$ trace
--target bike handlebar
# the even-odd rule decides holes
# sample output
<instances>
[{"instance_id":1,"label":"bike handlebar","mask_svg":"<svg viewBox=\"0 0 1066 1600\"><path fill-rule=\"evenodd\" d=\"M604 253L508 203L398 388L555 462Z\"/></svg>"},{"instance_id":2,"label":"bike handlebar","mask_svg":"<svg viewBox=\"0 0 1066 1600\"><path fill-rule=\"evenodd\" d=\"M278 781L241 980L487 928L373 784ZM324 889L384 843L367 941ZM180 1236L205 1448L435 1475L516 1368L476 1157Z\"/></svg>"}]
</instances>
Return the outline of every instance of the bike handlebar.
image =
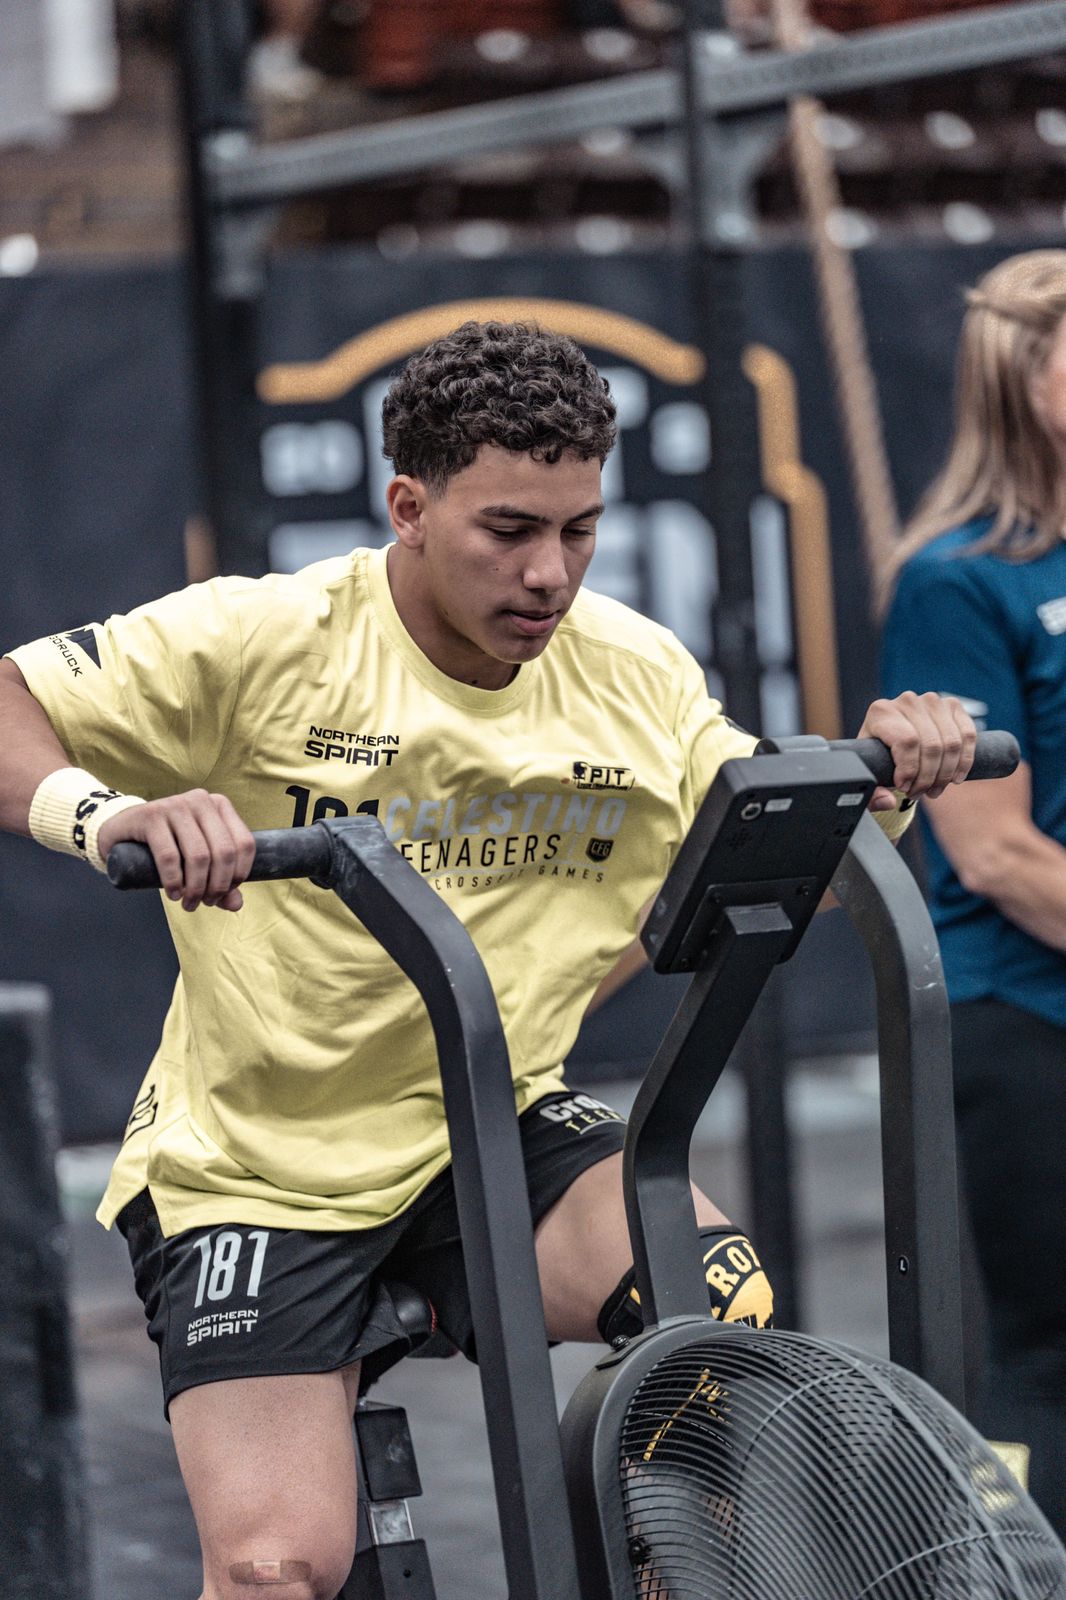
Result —
<instances>
[{"instance_id":1,"label":"bike handlebar","mask_svg":"<svg viewBox=\"0 0 1066 1600\"><path fill-rule=\"evenodd\" d=\"M245 881L258 881L300 877L325 878L331 867L331 849L328 833L320 824L314 823L306 827L263 830L255 833L256 853ZM150 850L145 844L122 840L111 849L107 862L108 877L113 886L122 890L160 887L159 874Z\"/></svg>"},{"instance_id":2,"label":"bike handlebar","mask_svg":"<svg viewBox=\"0 0 1066 1600\"><path fill-rule=\"evenodd\" d=\"M1003 730L992 730L978 733L973 764L967 776L967 781L992 779L1008 776L1016 770L1020 759L1020 751L1015 735ZM879 785L891 787L894 767L889 749L883 742L875 738L829 741L829 750L854 754L865 764Z\"/></svg>"},{"instance_id":3,"label":"bike handlebar","mask_svg":"<svg viewBox=\"0 0 1066 1600\"><path fill-rule=\"evenodd\" d=\"M263 830L255 833L256 853L246 881L258 881L302 877L326 879L331 867L331 847L328 831L319 823L307 827ZM113 847L106 862L110 883L123 890L161 887L153 856L146 845L124 840ZM1021 754L1015 737L1006 731L989 731L978 735L975 759L967 778L986 779L1007 776L1016 769ZM830 741L827 749L854 754L865 764L879 784L891 785L893 763L888 747L879 740L870 738Z\"/></svg>"}]
</instances>

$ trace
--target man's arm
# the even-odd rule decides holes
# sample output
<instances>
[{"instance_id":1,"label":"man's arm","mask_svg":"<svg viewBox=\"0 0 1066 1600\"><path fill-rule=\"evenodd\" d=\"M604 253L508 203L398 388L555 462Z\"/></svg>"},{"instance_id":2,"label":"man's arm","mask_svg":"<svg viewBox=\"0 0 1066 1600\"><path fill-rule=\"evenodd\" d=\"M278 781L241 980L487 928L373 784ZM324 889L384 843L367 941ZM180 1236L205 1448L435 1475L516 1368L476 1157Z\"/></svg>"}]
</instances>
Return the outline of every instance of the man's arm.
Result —
<instances>
[{"instance_id":1,"label":"man's arm","mask_svg":"<svg viewBox=\"0 0 1066 1600\"><path fill-rule=\"evenodd\" d=\"M243 902L237 885L246 877L255 853L252 836L226 797L196 790L127 808L104 822L97 841L103 858L119 840L136 840L150 846L167 896L192 911L201 903L236 911ZM41 782L72 764L41 705L30 692L21 672L11 659L0 659L0 828L29 837L30 807Z\"/></svg>"},{"instance_id":2,"label":"man's arm","mask_svg":"<svg viewBox=\"0 0 1066 1600\"><path fill-rule=\"evenodd\" d=\"M1051 948L1066 952L1066 849L1037 828L1031 817L1031 770L1025 762L1009 777L953 790L927 812L933 831L965 889L992 902L1006 918Z\"/></svg>"},{"instance_id":3,"label":"man's arm","mask_svg":"<svg viewBox=\"0 0 1066 1600\"><path fill-rule=\"evenodd\" d=\"M9 658L0 660L0 829L29 836L28 818L31 801L41 781L51 773L71 763L42 708L29 692L21 672Z\"/></svg>"}]
</instances>

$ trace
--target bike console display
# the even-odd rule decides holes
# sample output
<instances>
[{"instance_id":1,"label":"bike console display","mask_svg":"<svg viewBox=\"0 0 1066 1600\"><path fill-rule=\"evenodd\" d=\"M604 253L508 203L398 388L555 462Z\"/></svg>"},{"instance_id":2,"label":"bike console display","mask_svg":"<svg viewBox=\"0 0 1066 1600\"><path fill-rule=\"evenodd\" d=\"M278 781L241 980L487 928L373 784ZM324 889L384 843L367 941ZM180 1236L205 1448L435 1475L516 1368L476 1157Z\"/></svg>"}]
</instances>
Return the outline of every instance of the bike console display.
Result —
<instances>
[{"instance_id":1,"label":"bike console display","mask_svg":"<svg viewBox=\"0 0 1066 1600\"><path fill-rule=\"evenodd\" d=\"M718 772L647 920L641 939L656 971L664 974L693 971L704 963L725 910L730 906L780 905L793 925L793 934L780 959L791 956L830 882L873 793L876 781L857 756L822 748L726 761Z\"/></svg>"}]
</instances>

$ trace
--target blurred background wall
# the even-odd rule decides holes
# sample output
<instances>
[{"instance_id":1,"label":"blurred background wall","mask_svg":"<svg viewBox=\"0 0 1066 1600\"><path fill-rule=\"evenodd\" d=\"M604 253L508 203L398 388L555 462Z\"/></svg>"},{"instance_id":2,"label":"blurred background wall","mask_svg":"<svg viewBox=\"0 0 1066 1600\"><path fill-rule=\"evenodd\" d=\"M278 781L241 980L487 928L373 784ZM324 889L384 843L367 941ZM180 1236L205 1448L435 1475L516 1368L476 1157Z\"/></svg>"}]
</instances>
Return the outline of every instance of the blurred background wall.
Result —
<instances>
[{"instance_id":1,"label":"blurred background wall","mask_svg":"<svg viewBox=\"0 0 1066 1600\"><path fill-rule=\"evenodd\" d=\"M695 388L665 359L697 338L686 286L686 176L675 138L607 127L567 144L485 154L447 167L311 194L280 209L272 224L254 330L260 393L247 396L248 509L269 531L263 559L285 568L383 536L378 415L382 386L405 350L396 319L509 297L535 300L572 327L610 376L622 409L622 444L607 476L609 508L590 582L666 620L714 673L715 543L697 492L713 446ZM0 448L0 648L126 609L204 570L195 517L202 509L184 225L174 7L163 0L0 0ZM904 515L937 466L945 441L962 286L1013 250L1062 241L1066 200L1066 61L1051 57L839 97L818 111L816 130L840 190L825 225L854 262L895 493ZM678 16L664 0L506 0L279 4L257 8L247 74L256 133L266 141L320 135L670 63ZM46 982L55 993L62 1118L67 1139L113 1138L155 1039L174 968L158 907L142 899L118 903L105 882L18 839L0 838L0 975ZM753 182L757 225L743 256L747 351L765 353L760 441L768 443L771 412L794 425L804 479L823 500L831 563L827 586L843 731L852 732L875 684L876 629L868 600L868 565L849 476L809 250L808 226L786 138L772 142ZM795 629L797 593L812 576L796 558L796 510L767 482L752 516L762 731L790 732L809 722ZM793 1054L832 1054L872 1039L870 987L861 961L835 914L813 932L789 977L783 1007ZM639 979L587 1028L576 1053L583 1074L616 1076L641 1066L675 997L669 983ZM814 27L852 29L952 8L897 0L825 0L812 8ZM770 11L748 0L730 13L737 37L752 51L771 43ZM328 377L301 394L297 378L308 362Z\"/></svg>"}]
</instances>

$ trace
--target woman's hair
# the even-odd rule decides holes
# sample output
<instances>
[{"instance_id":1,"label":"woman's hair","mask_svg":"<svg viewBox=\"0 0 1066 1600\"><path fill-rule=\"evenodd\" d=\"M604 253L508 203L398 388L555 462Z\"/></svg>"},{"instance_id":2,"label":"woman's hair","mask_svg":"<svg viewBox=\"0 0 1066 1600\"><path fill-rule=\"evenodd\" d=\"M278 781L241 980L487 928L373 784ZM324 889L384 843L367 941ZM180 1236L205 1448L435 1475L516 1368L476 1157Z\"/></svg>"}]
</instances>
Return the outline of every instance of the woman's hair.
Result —
<instances>
[{"instance_id":1,"label":"woman's hair","mask_svg":"<svg viewBox=\"0 0 1066 1600\"><path fill-rule=\"evenodd\" d=\"M383 406L384 453L398 472L423 480L433 493L441 493L450 477L472 464L481 445L493 445L553 464L567 451L584 460L605 460L616 440L615 407L606 381L573 340L531 324L469 321L410 359L388 391Z\"/></svg>"},{"instance_id":2,"label":"woman's hair","mask_svg":"<svg viewBox=\"0 0 1066 1600\"><path fill-rule=\"evenodd\" d=\"M1039 418L1033 405L1032 386L1046 364L1053 339L1066 313L1066 250L1044 250L1017 255L997 265L968 293L957 366L954 433L946 463L918 505L881 580L882 598L886 602L902 564L916 551L940 533L984 515L994 518L988 532L970 549L992 550L1017 561L1032 559L1055 545L1066 529L1066 471L1060 451Z\"/></svg>"}]
</instances>

